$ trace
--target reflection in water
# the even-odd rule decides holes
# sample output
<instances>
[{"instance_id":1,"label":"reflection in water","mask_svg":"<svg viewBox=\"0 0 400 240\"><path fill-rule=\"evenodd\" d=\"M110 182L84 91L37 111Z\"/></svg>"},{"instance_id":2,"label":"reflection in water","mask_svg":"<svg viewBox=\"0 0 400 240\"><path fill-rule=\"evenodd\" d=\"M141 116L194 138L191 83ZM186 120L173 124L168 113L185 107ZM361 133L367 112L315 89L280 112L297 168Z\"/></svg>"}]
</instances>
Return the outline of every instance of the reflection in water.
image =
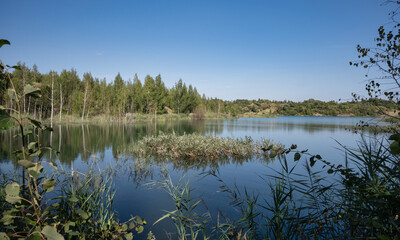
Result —
<instances>
[{"instance_id":1,"label":"reflection in water","mask_svg":"<svg viewBox=\"0 0 400 240\"><path fill-rule=\"evenodd\" d=\"M254 162L264 163L266 165L276 159L279 159L279 155L273 159L271 159L266 155L259 158L223 158L216 160L212 160L200 159L196 161L185 159L160 159L152 157L144 158L133 158L129 156L125 158L120 158L116 160L117 163L115 167L118 169L119 173L125 174L138 186L146 182L150 179L154 179L154 174L157 170L165 168L167 165L176 171L178 171L184 174L188 173L189 171L193 171L201 173L211 171L215 172L222 168L230 165L234 165L238 167L243 166L245 163Z\"/></svg>"},{"instance_id":2,"label":"reflection in water","mask_svg":"<svg viewBox=\"0 0 400 240\"><path fill-rule=\"evenodd\" d=\"M248 118L228 120L198 121L176 121L154 122L127 124L105 124L59 125L54 128L59 130L50 133L44 132L41 136L41 141L43 146L51 145L61 153L58 156L60 162L67 165L71 165L79 157L82 161L87 162L93 153L103 154L107 149L111 149L114 158L118 158L118 149L122 146L136 141L147 135L154 135L161 131L166 133L173 132L179 135L196 132L203 134L222 135L231 135L235 137L244 137L243 134L251 136L255 132L292 132L301 130L304 133L311 134L321 132L331 132L344 131L344 128L353 126L363 118L336 118L314 117L279 117L277 118ZM0 132L0 162L7 162L14 157L10 154L19 147L18 139L14 137L19 133L17 127L9 130ZM181 162L173 165L178 168L196 168L200 169L206 166L209 167L217 168L226 161L222 159L218 162L200 162L195 166ZM52 159L54 155L48 151L46 158Z\"/></svg>"},{"instance_id":3,"label":"reflection in water","mask_svg":"<svg viewBox=\"0 0 400 240\"><path fill-rule=\"evenodd\" d=\"M71 125L59 125L55 127L59 131L47 132L41 133L41 140L42 146L46 146L51 145L60 152L59 159L61 163L69 165L74 161L79 158L83 161L87 162L93 153L103 154L108 149L112 149L114 158L118 158L118 148L142 138L143 136L156 134L160 131L169 133L173 131L178 134L198 132L204 132L204 121L171 121L167 122L150 123L122 124L93 124ZM0 162L7 162L14 157L10 154L19 147L18 138L12 137L19 133L18 129L14 128L9 130L0 132ZM49 152L44 158L52 159L55 154ZM28 141L33 137L29 136Z\"/></svg>"}]
</instances>

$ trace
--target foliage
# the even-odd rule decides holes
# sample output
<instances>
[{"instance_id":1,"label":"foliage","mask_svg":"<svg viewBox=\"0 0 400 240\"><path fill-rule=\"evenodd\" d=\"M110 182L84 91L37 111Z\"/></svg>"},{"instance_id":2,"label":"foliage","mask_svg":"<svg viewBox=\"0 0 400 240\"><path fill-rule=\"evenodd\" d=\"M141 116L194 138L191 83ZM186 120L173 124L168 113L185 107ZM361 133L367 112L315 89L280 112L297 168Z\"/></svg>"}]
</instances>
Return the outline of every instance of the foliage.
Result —
<instances>
[{"instance_id":1,"label":"foliage","mask_svg":"<svg viewBox=\"0 0 400 240\"><path fill-rule=\"evenodd\" d=\"M41 99L41 90L29 84L23 84L22 95L18 92L9 73L10 69L22 71L21 67L4 65L0 59L1 72L7 75L11 86L7 91L9 99L16 108L0 106L0 128L7 128L12 127L12 122L16 123L20 131L17 136L20 140L20 150L16 151L16 156L23 174L20 180L7 183L0 193L2 210L1 215L0 235L1 239L19 238L30 239L69 239L77 237L82 238L104 238L133 239L133 231L142 232L145 222L138 217L132 218L126 223L118 223L113 216L112 209L112 200L113 192L109 189L111 182L107 179L100 188L92 186L94 179L85 179L84 186L74 190L76 184L82 185L81 181L73 182L69 190L65 191L65 196L52 193L57 186L57 179L45 176L43 170L46 164L58 170L56 163L42 159L45 151L57 152L50 146L43 146L40 140L43 131L53 131L53 129L45 126L38 120L28 117L23 117L22 107L23 99ZM6 40L0 40L0 46L10 43ZM25 127L28 120L32 128ZM28 135L33 137L33 140L27 140ZM96 211L97 207L101 209Z\"/></svg>"},{"instance_id":2,"label":"foliage","mask_svg":"<svg viewBox=\"0 0 400 240\"><path fill-rule=\"evenodd\" d=\"M354 98L363 100L366 99L380 98L385 99L398 105L400 103L399 92L400 84L399 80L400 74L400 22L398 21L400 1L388 1L385 3L393 6L393 10L389 14L392 20L390 24L387 24L378 28L378 36L375 40L376 43L374 47L363 47L359 45L357 47L359 61L351 62L349 64L358 67L362 67L369 70L365 77L370 77L365 86L368 95L366 98L359 95L353 94Z\"/></svg>"}]
</instances>

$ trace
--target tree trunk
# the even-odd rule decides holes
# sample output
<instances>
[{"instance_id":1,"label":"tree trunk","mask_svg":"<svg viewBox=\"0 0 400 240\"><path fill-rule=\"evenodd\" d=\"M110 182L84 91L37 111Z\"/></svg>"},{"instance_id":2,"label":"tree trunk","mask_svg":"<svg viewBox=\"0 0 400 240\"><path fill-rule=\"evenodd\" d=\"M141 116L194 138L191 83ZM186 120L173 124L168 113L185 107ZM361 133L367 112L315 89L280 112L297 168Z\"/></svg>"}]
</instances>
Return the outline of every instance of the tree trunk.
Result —
<instances>
[{"instance_id":1,"label":"tree trunk","mask_svg":"<svg viewBox=\"0 0 400 240\"><path fill-rule=\"evenodd\" d=\"M53 127L53 122L54 106L54 90L53 92L54 88L54 73L52 73L51 93L51 127Z\"/></svg>"},{"instance_id":2,"label":"tree trunk","mask_svg":"<svg viewBox=\"0 0 400 240\"><path fill-rule=\"evenodd\" d=\"M40 108L39 116L39 120L41 120L43 112L43 101Z\"/></svg>"},{"instance_id":3,"label":"tree trunk","mask_svg":"<svg viewBox=\"0 0 400 240\"><path fill-rule=\"evenodd\" d=\"M30 103L31 97L29 97L28 106L27 112L29 115L30 109Z\"/></svg>"},{"instance_id":4,"label":"tree trunk","mask_svg":"<svg viewBox=\"0 0 400 240\"><path fill-rule=\"evenodd\" d=\"M61 151L62 137L62 132L61 125L59 125L59 142L58 151L60 152Z\"/></svg>"},{"instance_id":5,"label":"tree trunk","mask_svg":"<svg viewBox=\"0 0 400 240\"><path fill-rule=\"evenodd\" d=\"M82 115L82 122L84 119L85 107L87 99L88 84L88 82L87 82L85 90L84 101Z\"/></svg>"},{"instance_id":6,"label":"tree trunk","mask_svg":"<svg viewBox=\"0 0 400 240\"><path fill-rule=\"evenodd\" d=\"M37 100L35 100L34 105L34 115L33 113L34 117L35 119L36 117L36 111L37 105L36 104Z\"/></svg>"},{"instance_id":7,"label":"tree trunk","mask_svg":"<svg viewBox=\"0 0 400 240\"><path fill-rule=\"evenodd\" d=\"M25 85L25 70L24 68L22 72L23 82L23 86L22 86L24 89ZM25 95L23 95L23 99L24 105L23 104L24 115L26 112L25 104L26 105L25 103L27 101L24 99L26 99Z\"/></svg>"},{"instance_id":8,"label":"tree trunk","mask_svg":"<svg viewBox=\"0 0 400 240\"><path fill-rule=\"evenodd\" d=\"M62 119L62 113L63 103L62 90L62 86L60 83L60 123Z\"/></svg>"}]
</instances>

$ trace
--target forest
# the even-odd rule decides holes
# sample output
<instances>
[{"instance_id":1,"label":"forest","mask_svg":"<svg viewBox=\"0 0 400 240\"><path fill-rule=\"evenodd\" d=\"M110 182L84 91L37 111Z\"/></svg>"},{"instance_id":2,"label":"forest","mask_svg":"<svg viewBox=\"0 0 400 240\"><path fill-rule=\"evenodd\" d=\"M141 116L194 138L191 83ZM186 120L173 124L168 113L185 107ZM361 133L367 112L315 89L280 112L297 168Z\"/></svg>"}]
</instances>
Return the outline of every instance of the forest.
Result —
<instances>
[{"instance_id":1,"label":"forest","mask_svg":"<svg viewBox=\"0 0 400 240\"><path fill-rule=\"evenodd\" d=\"M216 118L239 117L269 117L278 115L285 116L377 116L390 112L396 112L397 106L393 102L375 98L357 101L356 100L340 102L332 101L327 102L311 99L302 102L284 101L273 101L261 99L255 100L240 99L232 101L223 100L216 98L210 98L198 92L195 86L187 85L181 78L170 88L166 87L160 74L154 77L148 75L141 81L135 73L133 79L123 79L119 72L112 82L97 78L90 73L84 73L81 79L75 69L63 70L59 73L54 71L46 73L40 73L36 65L29 67L24 63L17 63L21 67L13 71L11 76L18 93L23 93L23 86L30 85L41 89L41 97L35 100L30 97L21 99L23 113L31 115L38 119L52 119L62 121L67 116L72 116L76 120L88 120L98 115L104 120L133 120L135 115L173 115L177 117L187 116L192 113L191 117L203 119L209 116ZM10 86L4 73L0 77L0 104L10 108L15 107L15 102L11 101L7 90Z\"/></svg>"}]
</instances>

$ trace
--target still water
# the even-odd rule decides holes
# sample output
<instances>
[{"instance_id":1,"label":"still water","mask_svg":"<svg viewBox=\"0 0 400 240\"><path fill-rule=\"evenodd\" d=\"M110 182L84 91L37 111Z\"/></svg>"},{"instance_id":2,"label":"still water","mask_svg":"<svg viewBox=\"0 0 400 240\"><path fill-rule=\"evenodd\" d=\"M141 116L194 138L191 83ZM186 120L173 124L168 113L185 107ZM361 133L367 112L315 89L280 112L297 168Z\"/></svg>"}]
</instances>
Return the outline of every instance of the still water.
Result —
<instances>
[{"instance_id":1,"label":"still water","mask_svg":"<svg viewBox=\"0 0 400 240\"><path fill-rule=\"evenodd\" d=\"M216 171L219 178L229 187L236 186L243 190L245 186L248 192L258 194L265 199L269 197L268 175L273 175L280 167L279 161L254 159L242 160L221 160L209 164L204 163L198 164L182 162L165 162L154 160L143 161L121 152L124 147L137 141L147 135L153 135L161 132L181 134L197 132L206 135L239 138L250 137L256 140L263 138L272 140L276 143L281 143L288 147L292 144L297 144L300 150L308 149L310 153L322 155L325 159L332 162L343 163L344 157L339 144L352 148L356 148L361 135L348 130L360 121L373 121L375 119L338 117L278 117L276 118L246 118L223 120L193 121L175 121L126 124L105 124L63 125L55 126L52 135L43 135L42 144L51 146L61 152L57 155L46 154L45 159L56 159L65 170L72 169L76 171L85 172L90 166L102 169L109 167L115 169L114 179L116 188L116 194L114 203L120 219L124 221L136 215L146 219L149 224L145 229L145 233L151 230L160 239L165 238L166 232L174 232L173 223L166 219L152 226L154 222L164 214L164 210L174 210L174 206L170 197L161 189L155 189L150 186L150 182L163 179L162 173L167 171L175 183L183 176L185 184L188 180L192 189L194 198L202 199L204 203L199 210L208 209L215 219L218 210L230 217L235 217L236 212L229 204L230 200L227 194L219 192L221 183L217 181L216 177L203 174L211 170ZM3 173L15 171L16 166L11 153L18 148L18 142L13 136L17 134L17 130L0 131L0 168ZM298 167L302 171L301 162ZM142 234L141 238L145 239L145 234Z\"/></svg>"}]
</instances>

